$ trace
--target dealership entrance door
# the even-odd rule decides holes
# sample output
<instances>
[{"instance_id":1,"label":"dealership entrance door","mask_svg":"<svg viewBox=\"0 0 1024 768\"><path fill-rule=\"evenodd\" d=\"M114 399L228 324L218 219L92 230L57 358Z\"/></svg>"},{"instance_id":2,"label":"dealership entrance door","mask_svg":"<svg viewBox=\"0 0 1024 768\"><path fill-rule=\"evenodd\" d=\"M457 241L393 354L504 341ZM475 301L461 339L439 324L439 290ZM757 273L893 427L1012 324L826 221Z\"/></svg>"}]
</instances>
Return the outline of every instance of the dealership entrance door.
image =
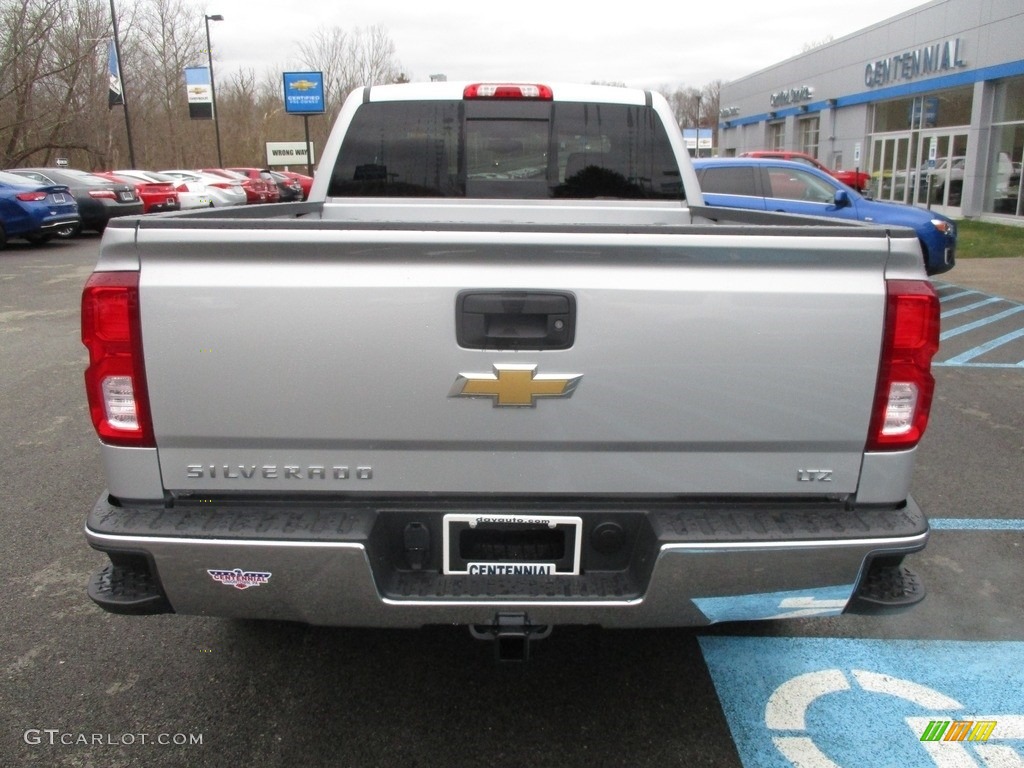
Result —
<instances>
[{"instance_id":1,"label":"dealership entrance door","mask_svg":"<svg viewBox=\"0 0 1024 768\"><path fill-rule=\"evenodd\" d=\"M920 155L920 166L925 170L921 178L921 182L914 191L914 197L910 202L927 207L953 217L959 217L961 213L961 203L967 151L967 132L950 132L940 133L930 132L921 134L919 145ZM934 165L930 161L934 154Z\"/></svg>"},{"instance_id":2,"label":"dealership entrance door","mask_svg":"<svg viewBox=\"0 0 1024 768\"><path fill-rule=\"evenodd\" d=\"M966 131L947 131L924 130L873 137L870 165L872 193L876 199L895 202L907 203L930 208L954 217L959 216L966 158L967 136Z\"/></svg>"},{"instance_id":3,"label":"dealership entrance door","mask_svg":"<svg viewBox=\"0 0 1024 768\"><path fill-rule=\"evenodd\" d=\"M874 199L897 202L907 202L907 177L910 167L912 133L881 135L873 138L870 162L871 183L869 188Z\"/></svg>"}]
</instances>

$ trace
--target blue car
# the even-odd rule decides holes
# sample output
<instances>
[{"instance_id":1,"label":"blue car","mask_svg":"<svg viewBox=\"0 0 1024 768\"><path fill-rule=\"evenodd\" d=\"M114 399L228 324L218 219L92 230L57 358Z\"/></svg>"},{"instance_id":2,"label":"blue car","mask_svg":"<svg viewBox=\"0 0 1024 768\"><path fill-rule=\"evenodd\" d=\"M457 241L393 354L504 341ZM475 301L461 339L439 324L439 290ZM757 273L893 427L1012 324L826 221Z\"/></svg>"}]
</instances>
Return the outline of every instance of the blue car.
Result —
<instances>
[{"instance_id":1,"label":"blue car","mask_svg":"<svg viewBox=\"0 0 1024 768\"><path fill-rule=\"evenodd\" d=\"M887 225L910 227L916 231L922 247L925 269L928 274L939 274L952 269L955 263L956 225L951 219L935 212L909 205L877 201L867 198L826 173L803 164L782 160L747 158L710 158L694 160L694 164L706 205L848 219Z\"/></svg>"},{"instance_id":2,"label":"blue car","mask_svg":"<svg viewBox=\"0 0 1024 768\"><path fill-rule=\"evenodd\" d=\"M0 171L0 249L12 238L23 238L34 244L44 243L55 235L76 230L80 220L78 205L66 185L48 185L13 174Z\"/></svg>"}]
</instances>

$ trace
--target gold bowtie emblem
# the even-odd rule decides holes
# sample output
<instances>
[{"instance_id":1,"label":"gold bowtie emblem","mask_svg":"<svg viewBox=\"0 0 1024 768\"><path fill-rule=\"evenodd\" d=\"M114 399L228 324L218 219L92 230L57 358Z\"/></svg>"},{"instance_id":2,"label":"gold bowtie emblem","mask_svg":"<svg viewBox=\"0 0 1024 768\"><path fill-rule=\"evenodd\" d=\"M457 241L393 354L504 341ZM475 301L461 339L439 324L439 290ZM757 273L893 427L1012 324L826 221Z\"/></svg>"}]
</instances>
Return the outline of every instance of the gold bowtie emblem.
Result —
<instances>
[{"instance_id":1,"label":"gold bowtie emblem","mask_svg":"<svg viewBox=\"0 0 1024 768\"><path fill-rule=\"evenodd\" d=\"M535 406L537 397L571 397L583 374L536 374L537 365L495 364L492 373L460 373L449 393L449 397L492 397L494 406Z\"/></svg>"}]
</instances>

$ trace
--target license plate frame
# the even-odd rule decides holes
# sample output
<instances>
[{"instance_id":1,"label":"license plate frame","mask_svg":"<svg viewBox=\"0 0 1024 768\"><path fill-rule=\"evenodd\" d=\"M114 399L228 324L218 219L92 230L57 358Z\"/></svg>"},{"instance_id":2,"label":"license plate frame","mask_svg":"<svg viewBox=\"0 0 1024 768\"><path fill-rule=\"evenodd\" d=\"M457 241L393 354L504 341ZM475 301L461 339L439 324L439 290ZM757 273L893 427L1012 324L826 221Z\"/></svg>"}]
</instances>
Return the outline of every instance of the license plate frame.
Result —
<instances>
[{"instance_id":1,"label":"license plate frame","mask_svg":"<svg viewBox=\"0 0 1024 768\"><path fill-rule=\"evenodd\" d=\"M568 515L461 513L449 513L443 517L443 559L442 568L444 575L465 576L579 576L582 545L582 517ZM510 557L473 557L473 552L465 552L466 546L464 531L476 532L470 538L500 539L507 538L514 550L515 543L525 540L561 546L560 557L525 558L521 555Z\"/></svg>"}]
</instances>

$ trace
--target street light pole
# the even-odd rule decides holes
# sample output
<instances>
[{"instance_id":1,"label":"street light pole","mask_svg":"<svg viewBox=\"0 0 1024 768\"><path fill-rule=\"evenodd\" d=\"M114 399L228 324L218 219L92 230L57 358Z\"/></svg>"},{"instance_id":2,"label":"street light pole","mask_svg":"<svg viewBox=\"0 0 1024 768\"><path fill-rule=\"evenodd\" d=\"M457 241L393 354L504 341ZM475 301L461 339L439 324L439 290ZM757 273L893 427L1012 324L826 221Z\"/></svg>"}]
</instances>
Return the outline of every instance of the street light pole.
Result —
<instances>
[{"instance_id":1,"label":"street light pole","mask_svg":"<svg viewBox=\"0 0 1024 768\"><path fill-rule=\"evenodd\" d=\"M212 107L217 149L218 168L224 168L221 147L221 141L219 127L219 119L217 111L216 94L212 57L212 52L209 23L211 21L224 21L223 15L217 14L213 15L204 15L206 31L207 48L211 90Z\"/></svg>"},{"instance_id":2,"label":"street light pole","mask_svg":"<svg viewBox=\"0 0 1024 768\"><path fill-rule=\"evenodd\" d=\"M118 75L120 79L122 99L128 146L130 167L135 170L136 166L129 113L127 93L127 87L123 72L117 19L114 0L110 0L110 6L114 40L115 54L117 62Z\"/></svg>"},{"instance_id":3,"label":"street light pole","mask_svg":"<svg viewBox=\"0 0 1024 768\"><path fill-rule=\"evenodd\" d=\"M700 122L701 114L701 95L699 92L696 98L697 115L696 113L696 128L695 159L700 157L699 151L701 120Z\"/></svg>"}]
</instances>

